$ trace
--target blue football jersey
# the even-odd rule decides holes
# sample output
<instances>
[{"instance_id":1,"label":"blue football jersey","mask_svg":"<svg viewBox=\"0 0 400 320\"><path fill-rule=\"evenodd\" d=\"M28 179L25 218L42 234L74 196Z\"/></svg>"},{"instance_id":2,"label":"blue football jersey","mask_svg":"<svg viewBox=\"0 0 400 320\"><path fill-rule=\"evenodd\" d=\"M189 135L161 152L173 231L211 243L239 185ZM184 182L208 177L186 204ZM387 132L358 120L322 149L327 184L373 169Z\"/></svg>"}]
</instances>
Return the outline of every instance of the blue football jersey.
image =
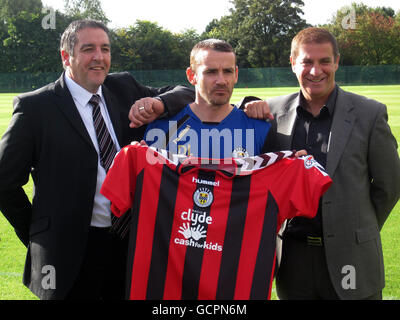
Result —
<instances>
[{"instance_id":1,"label":"blue football jersey","mask_svg":"<svg viewBox=\"0 0 400 320\"><path fill-rule=\"evenodd\" d=\"M203 122L194 114L189 105L188 105L176 115L167 119L160 119L148 125L145 135L145 141L149 146L153 146L157 148L166 149L173 153L204 158L212 158L216 159L225 158L237 158L257 155L261 153L267 135L271 125L265 121L250 118L241 110L235 107L233 109L224 120L218 123Z\"/></svg>"}]
</instances>

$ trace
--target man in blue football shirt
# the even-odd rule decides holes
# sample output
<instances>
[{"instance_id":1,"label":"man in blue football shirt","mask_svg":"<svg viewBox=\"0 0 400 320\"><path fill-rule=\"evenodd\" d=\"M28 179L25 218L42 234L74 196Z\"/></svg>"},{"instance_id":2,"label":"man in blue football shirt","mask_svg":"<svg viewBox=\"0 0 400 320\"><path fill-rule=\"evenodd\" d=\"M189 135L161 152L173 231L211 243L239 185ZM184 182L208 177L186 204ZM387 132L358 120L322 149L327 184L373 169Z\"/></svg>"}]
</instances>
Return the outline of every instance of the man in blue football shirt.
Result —
<instances>
[{"instance_id":1,"label":"man in blue football shirt","mask_svg":"<svg viewBox=\"0 0 400 320\"><path fill-rule=\"evenodd\" d=\"M270 124L262 120L248 118L243 111L230 104L230 100L234 87L238 79L238 68L236 64L236 56L231 45L224 41L215 39L210 39L199 42L191 51L190 64L186 72L188 81L195 87L196 95L195 101L187 106L176 115L167 119L158 120L148 125L145 137L146 143L157 148L167 148L170 152L205 158L225 158L251 156L266 152L263 148L267 134L270 128Z\"/></svg>"}]
</instances>

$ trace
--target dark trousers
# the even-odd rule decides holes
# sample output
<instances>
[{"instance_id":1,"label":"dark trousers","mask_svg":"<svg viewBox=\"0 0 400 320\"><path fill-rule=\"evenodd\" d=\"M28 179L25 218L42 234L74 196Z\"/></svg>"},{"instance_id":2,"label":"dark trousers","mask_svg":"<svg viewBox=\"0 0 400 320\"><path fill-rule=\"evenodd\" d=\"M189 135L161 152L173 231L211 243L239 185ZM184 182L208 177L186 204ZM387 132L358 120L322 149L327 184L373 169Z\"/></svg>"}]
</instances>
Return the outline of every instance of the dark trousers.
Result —
<instances>
[{"instance_id":1,"label":"dark trousers","mask_svg":"<svg viewBox=\"0 0 400 320\"><path fill-rule=\"evenodd\" d=\"M336 300L340 299L333 286L328 272L324 250L324 246L316 246L310 245L303 241L286 236L283 240L282 254L281 263L276 276L276 288L279 299L284 300ZM381 291L366 299L376 300L382 299L382 293Z\"/></svg>"},{"instance_id":2,"label":"dark trousers","mask_svg":"<svg viewBox=\"0 0 400 320\"><path fill-rule=\"evenodd\" d=\"M125 297L126 263L127 247L127 239L121 239L115 235L110 233L108 228L101 228L91 227L89 233L86 254L79 274L72 289L67 297L68 300L123 300Z\"/></svg>"}]
</instances>

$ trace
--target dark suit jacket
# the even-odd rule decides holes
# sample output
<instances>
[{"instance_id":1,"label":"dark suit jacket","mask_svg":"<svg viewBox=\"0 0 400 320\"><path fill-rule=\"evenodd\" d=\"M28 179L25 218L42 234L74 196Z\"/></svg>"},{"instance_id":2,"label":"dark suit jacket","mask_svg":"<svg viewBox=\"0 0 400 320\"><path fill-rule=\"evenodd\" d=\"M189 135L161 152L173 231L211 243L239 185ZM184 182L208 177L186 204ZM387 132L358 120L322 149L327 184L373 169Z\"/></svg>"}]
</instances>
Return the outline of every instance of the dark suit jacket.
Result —
<instances>
[{"instance_id":1,"label":"dark suit jacket","mask_svg":"<svg viewBox=\"0 0 400 320\"><path fill-rule=\"evenodd\" d=\"M322 214L324 246L329 273L333 284L339 297L345 299L361 299L376 293L384 287L384 267L380 231L391 210L399 199L400 191L400 163L397 151L397 143L390 130L386 106L378 102L343 90L339 88L331 129L330 145L327 157L326 170L334 182L322 198ZM282 150L291 149L296 113L296 108L299 104L299 93L269 99L268 103L275 118L273 126L276 130L276 137L270 136L270 150ZM353 266L355 271L356 285L355 289L347 289L342 284L349 271L346 266Z\"/></svg>"},{"instance_id":2,"label":"dark suit jacket","mask_svg":"<svg viewBox=\"0 0 400 320\"><path fill-rule=\"evenodd\" d=\"M33 92L27 93L15 98L13 115L9 127L0 142L0 209L14 228L17 235L28 248L23 281L41 299L63 299L71 288L81 267L90 224L96 185L98 156L62 76L59 80ZM176 113L188 103L194 100L193 91L183 87L175 88L179 95L161 94L172 88L167 87L158 89L143 86L127 73L119 73L108 76L103 86L103 92L116 135L121 147L131 142L142 138L144 128L138 130L129 128L128 113L133 102L143 97L160 95L170 113ZM47 289L41 285L49 271L46 266L52 266L56 273L55 290ZM34 192L32 205L21 186L28 182L30 173L34 183Z\"/></svg>"}]
</instances>

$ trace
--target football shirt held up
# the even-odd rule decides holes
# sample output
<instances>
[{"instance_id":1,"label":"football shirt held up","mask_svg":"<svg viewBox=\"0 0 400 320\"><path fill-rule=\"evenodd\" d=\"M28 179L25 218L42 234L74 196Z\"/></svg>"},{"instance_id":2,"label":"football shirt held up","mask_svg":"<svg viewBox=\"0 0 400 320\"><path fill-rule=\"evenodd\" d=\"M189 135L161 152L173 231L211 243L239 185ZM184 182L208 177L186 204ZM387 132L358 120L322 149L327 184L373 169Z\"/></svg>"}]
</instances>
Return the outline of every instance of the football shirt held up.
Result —
<instances>
[{"instance_id":1,"label":"football shirt held up","mask_svg":"<svg viewBox=\"0 0 400 320\"><path fill-rule=\"evenodd\" d=\"M275 266L276 236L283 221L297 216L312 217L316 214L320 198L332 182L329 177L312 157L295 158L291 151L268 153L253 157L221 160L218 164L175 154L136 144L124 147L117 155L100 192L111 201L113 214L119 216L131 209L132 221L130 233L130 248L128 260L128 269L130 273L129 299L210 299L258 299L269 299Z\"/></svg>"}]
</instances>

